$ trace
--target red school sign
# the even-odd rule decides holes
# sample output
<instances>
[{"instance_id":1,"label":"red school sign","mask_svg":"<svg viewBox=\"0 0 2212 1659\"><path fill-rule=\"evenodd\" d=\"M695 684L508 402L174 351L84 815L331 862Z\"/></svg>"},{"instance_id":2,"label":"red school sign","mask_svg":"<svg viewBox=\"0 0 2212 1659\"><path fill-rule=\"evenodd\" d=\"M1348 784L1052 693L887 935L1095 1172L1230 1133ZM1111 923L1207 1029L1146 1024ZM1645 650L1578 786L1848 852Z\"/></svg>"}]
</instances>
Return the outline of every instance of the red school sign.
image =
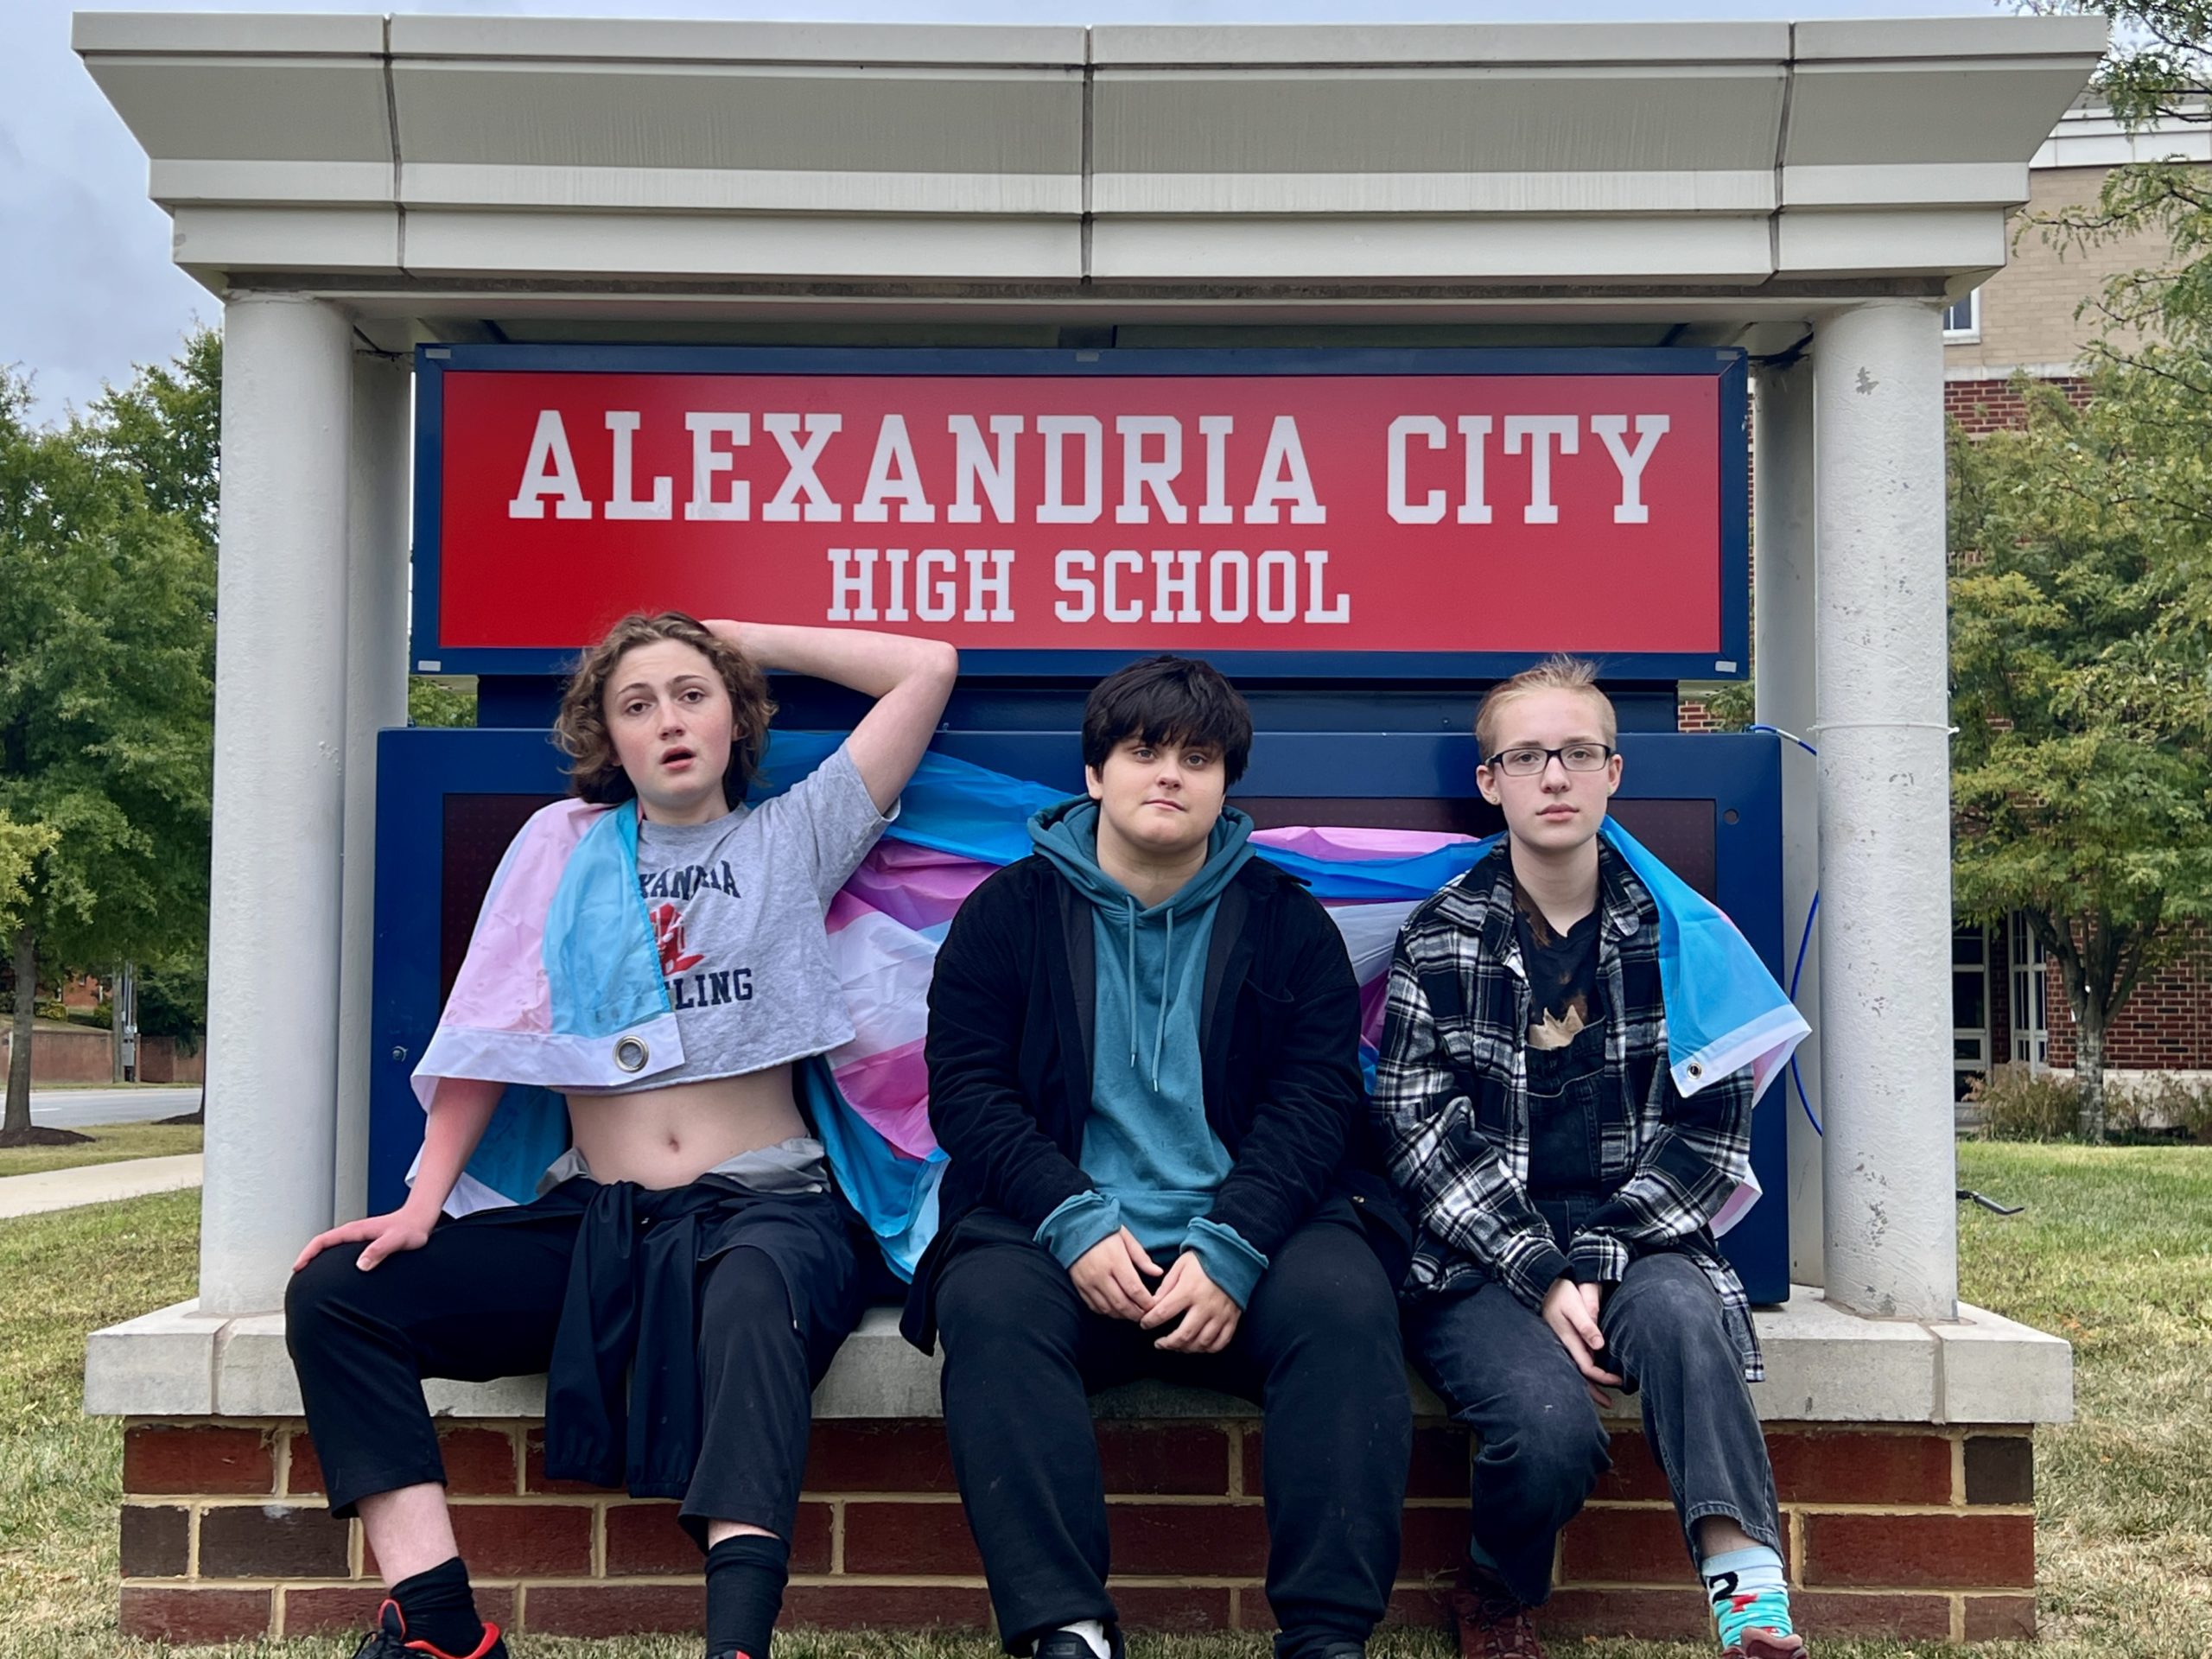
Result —
<instances>
[{"instance_id":1,"label":"red school sign","mask_svg":"<svg viewBox=\"0 0 2212 1659\"><path fill-rule=\"evenodd\" d=\"M1159 372L1116 353L1110 372L1065 353L972 354L939 372L940 356L812 353L830 370L787 370L794 354L448 347L423 354L416 666L537 672L635 607L931 633L972 652L1206 651L1405 658L1493 659L1560 648L1605 655L1654 678L1738 672L1744 612L1742 360L1732 353L1421 353L1414 372L1352 372L1326 353L1268 354L1263 372Z\"/></svg>"}]
</instances>

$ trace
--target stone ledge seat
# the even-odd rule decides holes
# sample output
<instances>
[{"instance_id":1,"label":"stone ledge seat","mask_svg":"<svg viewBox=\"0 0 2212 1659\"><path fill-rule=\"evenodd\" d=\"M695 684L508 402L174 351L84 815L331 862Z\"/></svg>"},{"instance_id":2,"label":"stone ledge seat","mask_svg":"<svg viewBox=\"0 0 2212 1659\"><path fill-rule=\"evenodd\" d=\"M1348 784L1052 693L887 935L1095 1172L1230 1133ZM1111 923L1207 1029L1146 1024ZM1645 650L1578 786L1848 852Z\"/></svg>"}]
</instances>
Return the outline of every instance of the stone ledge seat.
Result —
<instances>
[{"instance_id":1,"label":"stone ledge seat","mask_svg":"<svg viewBox=\"0 0 2212 1659\"><path fill-rule=\"evenodd\" d=\"M1965 1304L1954 1324L1872 1320L1828 1306L1818 1289L1799 1286L1787 1304L1755 1312L1769 1376L1752 1390L1763 1421L1832 1423L2047 1424L2072 1420L2072 1351L2065 1341ZM302 1410L279 1312L223 1319L201 1315L189 1300L92 1333L87 1345L86 1410L93 1414L148 1418L191 1417L285 1418ZM895 1308L870 1309L816 1393L815 1413L819 1419L927 1419L939 1416L938 1358L919 1353L899 1337ZM480 1384L433 1381L424 1385L433 1414L444 1417L510 1419L543 1416L543 1378L518 1376ZM1099 1395L1100 1415L1164 1419L1255 1417L1249 1403L1204 1391L1142 1382ZM1417 1417L1442 1418L1443 1408L1422 1383L1413 1381ZM1622 1415L1634 1414L1631 1400L1615 1402Z\"/></svg>"},{"instance_id":2,"label":"stone ledge seat","mask_svg":"<svg viewBox=\"0 0 2212 1659\"><path fill-rule=\"evenodd\" d=\"M1756 1390L1773 1460L1792 1590L1810 1627L1835 1634L1963 1641L2034 1636L2033 1426L2070 1416L2071 1351L2066 1343L1974 1309L1942 1325L1862 1319L1802 1290L1789 1306L1758 1313L1770 1378ZM125 1634L155 1641L229 1641L357 1630L372 1618L382 1591L359 1522L332 1522L284 1343L282 1316L202 1317L189 1302L94 1334L87 1354L87 1408L124 1418L119 1624ZM841 1629L988 1628L990 1608L942 1433L937 1362L905 1344L890 1307L872 1310L820 1389L785 1611L793 1623ZM429 1384L460 1537L488 1616L526 1637L698 1630L702 1594L696 1547L676 1522L676 1505L549 1479L542 1465L543 1378ZM1132 1627L1164 1631L1272 1629L1262 1495L1263 1433L1253 1406L1224 1395L1143 1382L1096 1399L1119 1610ZM1704 1638L1709 1613L1687 1567L1664 1476L1624 1400L1611 1415L1612 1469L1559 1543L1547 1635ZM1389 1623L1438 1625L1448 1617L1446 1591L1467 1549L1471 1441L1416 1381L1417 1423Z\"/></svg>"}]
</instances>

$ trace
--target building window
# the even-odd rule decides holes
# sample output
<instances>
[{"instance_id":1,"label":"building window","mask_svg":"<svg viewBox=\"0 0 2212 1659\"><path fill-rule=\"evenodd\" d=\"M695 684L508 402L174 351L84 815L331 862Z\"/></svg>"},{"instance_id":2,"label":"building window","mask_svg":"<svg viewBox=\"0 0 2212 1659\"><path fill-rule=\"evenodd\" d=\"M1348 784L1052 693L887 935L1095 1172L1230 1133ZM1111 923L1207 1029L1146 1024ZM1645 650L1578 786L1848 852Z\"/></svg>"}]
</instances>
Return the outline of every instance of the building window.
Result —
<instances>
[{"instance_id":1,"label":"building window","mask_svg":"<svg viewBox=\"0 0 2212 1659\"><path fill-rule=\"evenodd\" d=\"M1962 296L1946 308L1943 317L1943 338L1946 343L1971 343L1980 341L1981 331L1981 291L1978 289Z\"/></svg>"},{"instance_id":2,"label":"building window","mask_svg":"<svg viewBox=\"0 0 2212 1659\"><path fill-rule=\"evenodd\" d=\"M1970 1078L1987 1072L1990 1063L1989 985L1990 941L1984 927L1974 925L1955 927L1952 938L1955 1071L1955 1098L1962 1098Z\"/></svg>"},{"instance_id":3,"label":"building window","mask_svg":"<svg viewBox=\"0 0 2212 1659\"><path fill-rule=\"evenodd\" d=\"M2010 968L2012 998L2012 1061L2040 1071L2049 1065L2048 976L2044 949L2022 915L2016 912L2010 919Z\"/></svg>"}]
</instances>

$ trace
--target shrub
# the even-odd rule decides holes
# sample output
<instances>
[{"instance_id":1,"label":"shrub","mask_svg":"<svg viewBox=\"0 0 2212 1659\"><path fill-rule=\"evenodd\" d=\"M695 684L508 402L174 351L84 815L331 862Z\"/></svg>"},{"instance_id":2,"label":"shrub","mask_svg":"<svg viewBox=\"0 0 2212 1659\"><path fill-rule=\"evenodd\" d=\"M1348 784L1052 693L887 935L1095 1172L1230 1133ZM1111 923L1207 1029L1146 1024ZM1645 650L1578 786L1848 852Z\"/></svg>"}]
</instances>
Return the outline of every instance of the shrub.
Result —
<instances>
[{"instance_id":1,"label":"shrub","mask_svg":"<svg viewBox=\"0 0 2212 1659\"><path fill-rule=\"evenodd\" d=\"M2157 1074L2143 1078L2133 1078L2114 1089L2111 1123L2115 1129L2148 1136L2180 1137L2197 1145L2212 1145L2212 1084L2193 1083L2170 1074Z\"/></svg>"},{"instance_id":2,"label":"shrub","mask_svg":"<svg viewBox=\"0 0 2212 1659\"><path fill-rule=\"evenodd\" d=\"M1967 1097L1978 1109L1980 1137L1992 1141L2053 1141L2071 1139L2077 1134L2081 1104L2079 1088L2074 1082L2018 1065L1999 1065L1970 1083Z\"/></svg>"}]
</instances>

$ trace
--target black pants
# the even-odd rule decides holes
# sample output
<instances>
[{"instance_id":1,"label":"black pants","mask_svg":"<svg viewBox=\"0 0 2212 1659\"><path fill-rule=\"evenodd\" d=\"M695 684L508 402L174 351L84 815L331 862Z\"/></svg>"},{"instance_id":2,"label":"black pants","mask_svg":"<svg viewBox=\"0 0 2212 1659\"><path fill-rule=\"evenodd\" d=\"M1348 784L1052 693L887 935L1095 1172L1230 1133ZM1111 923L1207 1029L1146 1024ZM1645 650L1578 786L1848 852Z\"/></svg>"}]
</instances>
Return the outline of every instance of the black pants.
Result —
<instances>
[{"instance_id":1,"label":"black pants","mask_svg":"<svg viewBox=\"0 0 2212 1659\"><path fill-rule=\"evenodd\" d=\"M1572 1360L1551 1329L1503 1286L1491 1281L1466 1294L1424 1299L1408 1310L1407 1329L1414 1362L1479 1444L1472 1482L1473 1536L1522 1602L1537 1605L1548 1597L1555 1540L1610 1466L1607 1433ZM1693 1560L1696 1522L1716 1515L1733 1521L1757 1541L1780 1550L1776 1493L1764 1438L1717 1294L1696 1263L1678 1255L1640 1258L1607 1298L1599 1322L1606 1344L1600 1363L1637 1387L1645 1434L1668 1479Z\"/></svg>"},{"instance_id":2,"label":"black pants","mask_svg":"<svg viewBox=\"0 0 2212 1659\"><path fill-rule=\"evenodd\" d=\"M1310 1222L1274 1254L1227 1350L1217 1356L1161 1355L1136 1325L1090 1313L1055 1258L1006 1223L1010 1237L957 1241L936 1287L946 1429L967 1516L982 1558L1000 1630L1008 1652L1025 1652L1037 1636L1077 1619L1117 1620L1104 1584L1109 1571L1109 1514L1086 1393L1145 1376L1239 1395L1263 1407L1265 1512L1271 1541L1267 1586L1285 1656L1309 1652L1329 1642L1363 1642L1384 1611L1395 1572L1412 1427L1393 1290L1357 1222Z\"/></svg>"},{"instance_id":3,"label":"black pants","mask_svg":"<svg viewBox=\"0 0 2212 1659\"><path fill-rule=\"evenodd\" d=\"M579 1229L576 1212L539 1213L532 1207L442 1222L421 1249L389 1255L367 1274L357 1270L358 1244L326 1250L293 1277L286 1294L287 1336L334 1516L350 1516L361 1497L445 1478L435 1430L420 1384L426 1376L475 1381L544 1371L550 1359ZM759 1526L790 1541L810 1432L811 1391L862 1309L861 1277L836 1200L822 1197L818 1249L798 1253L764 1235L762 1246L746 1245L742 1224L734 1229L736 1243L699 1268L700 1451L680 1514L697 1539L712 1519ZM829 1282L792 1289L779 1261L804 1255ZM790 1229L792 1202L778 1204L777 1224Z\"/></svg>"}]
</instances>

